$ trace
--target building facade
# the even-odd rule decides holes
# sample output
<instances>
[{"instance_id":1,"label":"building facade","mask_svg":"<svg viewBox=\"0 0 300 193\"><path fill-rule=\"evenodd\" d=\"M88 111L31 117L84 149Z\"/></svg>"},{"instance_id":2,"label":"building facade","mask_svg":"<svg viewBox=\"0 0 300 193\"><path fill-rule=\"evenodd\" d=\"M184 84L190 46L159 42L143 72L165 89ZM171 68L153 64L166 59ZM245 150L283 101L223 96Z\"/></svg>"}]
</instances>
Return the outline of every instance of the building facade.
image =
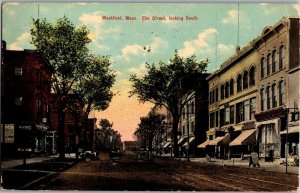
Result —
<instances>
[{"instance_id":1,"label":"building facade","mask_svg":"<svg viewBox=\"0 0 300 193\"><path fill-rule=\"evenodd\" d=\"M1 75L1 129L2 127L1 133L2 153L4 156L17 155L19 151L23 151L24 150L37 153L46 151L46 133L49 129L50 107L50 78L51 74L47 71L43 62L41 61L36 52L29 50L18 51L6 50L6 43L2 40L2 52Z\"/></svg>"},{"instance_id":2,"label":"building facade","mask_svg":"<svg viewBox=\"0 0 300 193\"><path fill-rule=\"evenodd\" d=\"M293 120L294 123L291 123L292 120L288 118L289 114L288 110L292 107L292 112L299 112L299 34L299 18L283 18L274 25L265 27L260 37L256 39L255 44L259 57L260 67L259 74L259 85L258 104L259 108L256 115L257 121L256 126L258 131L257 136L258 137L259 153L260 157L265 157L266 159L281 158L285 157L286 151L286 143L287 127L290 127L289 140L289 153L293 152L298 154L299 136L299 120Z\"/></svg>"}]
</instances>

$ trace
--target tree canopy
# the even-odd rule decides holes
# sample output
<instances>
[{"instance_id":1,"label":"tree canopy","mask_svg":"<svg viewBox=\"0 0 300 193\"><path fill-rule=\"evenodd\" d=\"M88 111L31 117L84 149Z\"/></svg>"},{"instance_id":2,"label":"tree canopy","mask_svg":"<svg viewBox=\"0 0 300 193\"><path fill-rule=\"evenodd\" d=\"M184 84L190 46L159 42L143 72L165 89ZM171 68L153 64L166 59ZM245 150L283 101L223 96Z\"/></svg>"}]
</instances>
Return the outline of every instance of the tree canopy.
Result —
<instances>
[{"instance_id":1,"label":"tree canopy","mask_svg":"<svg viewBox=\"0 0 300 193\"><path fill-rule=\"evenodd\" d=\"M189 80L191 76L202 74L206 71L206 68L208 63L208 59L198 62L195 54L190 57L184 58L179 55L176 50L173 56L169 61L169 64L161 61L158 65L154 64L150 65L151 64L146 64L147 74L140 78L135 75L131 75L130 80L132 83L132 89L130 92L130 96L137 95L140 102L151 102L157 105L161 105L167 108L171 114L173 119L173 132L174 152L175 156L178 156L178 148L177 139L179 118L180 118L182 110L185 104L193 98L193 89L196 84L192 81L188 82L188 87L186 84L187 80Z\"/></svg>"}]
</instances>

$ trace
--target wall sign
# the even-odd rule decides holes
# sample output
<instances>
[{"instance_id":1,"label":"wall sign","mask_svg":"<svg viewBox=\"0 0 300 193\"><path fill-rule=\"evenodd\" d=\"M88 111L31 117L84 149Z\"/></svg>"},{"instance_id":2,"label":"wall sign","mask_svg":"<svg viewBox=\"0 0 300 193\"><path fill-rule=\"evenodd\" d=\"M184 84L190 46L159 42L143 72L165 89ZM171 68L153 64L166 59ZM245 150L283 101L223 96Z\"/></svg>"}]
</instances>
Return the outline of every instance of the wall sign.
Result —
<instances>
[{"instance_id":1,"label":"wall sign","mask_svg":"<svg viewBox=\"0 0 300 193\"><path fill-rule=\"evenodd\" d=\"M5 124L5 137L4 142L7 143L14 143L14 124Z\"/></svg>"}]
</instances>

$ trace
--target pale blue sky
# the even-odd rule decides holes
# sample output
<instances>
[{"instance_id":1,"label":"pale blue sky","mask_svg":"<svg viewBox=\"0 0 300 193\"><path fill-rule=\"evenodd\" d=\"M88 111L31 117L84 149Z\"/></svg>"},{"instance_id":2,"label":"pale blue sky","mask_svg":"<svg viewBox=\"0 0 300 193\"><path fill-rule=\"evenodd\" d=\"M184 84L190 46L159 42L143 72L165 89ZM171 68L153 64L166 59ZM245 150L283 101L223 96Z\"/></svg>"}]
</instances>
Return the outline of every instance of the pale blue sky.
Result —
<instances>
[{"instance_id":1,"label":"pale blue sky","mask_svg":"<svg viewBox=\"0 0 300 193\"><path fill-rule=\"evenodd\" d=\"M208 72L215 70L229 57L233 54L237 43L237 17L238 3L134 3L64 3L27 3L8 3L2 5L2 37L7 43L8 49L33 49L29 42L30 36L31 18L38 18L38 4L40 18L45 18L52 23L65 15L76 25L86 25L90 31L90 36L94 40L90 45L91 52L101 55L110 55L113 63L112 69L116 71L118 76L114 89L119 91L124 97L124 103L118 104L124 107L128 106L126 99L129 88L128 78L131 73L143 74L145 71L144 62L157 63L161 60L167 62L176 48L183 57L195 54L199 60L208 58L211 62L208 67ZM239 45L243 46L260 34L264 26L274 24L284 16L299 16L299 5L293 4L285 4L239 3L240 22ZM191 21L141 21L142 15L147 16L197 16L199 20ZM104 15L113 16L135 16L139 20L133 21L105 21L100 18ZM135 117L131 127L126 129L133 130L137 123L139 117ZM123 127L122 120L113 120L119 127ZM151 51L147 52L142 48L151 46ZM142 108L140 104L135 108Z\"/></svg>"}]
</instances>

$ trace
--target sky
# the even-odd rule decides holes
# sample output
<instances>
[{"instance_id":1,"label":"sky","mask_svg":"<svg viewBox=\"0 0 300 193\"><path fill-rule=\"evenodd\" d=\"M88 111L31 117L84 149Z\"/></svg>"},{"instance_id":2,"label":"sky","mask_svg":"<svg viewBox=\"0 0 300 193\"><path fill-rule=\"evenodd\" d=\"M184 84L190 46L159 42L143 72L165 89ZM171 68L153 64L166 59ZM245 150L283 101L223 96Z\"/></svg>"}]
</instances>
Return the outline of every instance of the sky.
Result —
<instances>
[{"instance_id":1,"label":"sky","mask_svg":"<svg viewBox=\"0 0 300 193\"><path fill-rule=\"evenodd\" d=\"M109 55L112 63L111 69L117 74L116 81L112 89L116 94L113 98L107 110L100 112L93 112L89 115L99 120L105 118L113 122L113 128L121 133L123 141L128 140L133 140L133 134L139 122L141 116L146 116L154 104L148 103L138 103L136 96L128 98L131 87L129 80L130 75L134 73L141 77L146 73L145 62L159 64L159 61L168 62L176 50L183 58L195 54L199 61L208 58L210 62L206 72L212 72L234 53L237 45L242 47L261 34L265 26L274 24L284 16L300 16L300 4L284 4L278 3L274 4L258 3L220 3L90 3L32 3L28 2L22 3L2 3L2 40L7 41L7 49L12 50L35 49L30 43L30 30L32 26L32 18L45 18L52 23L64 16L68 17L71 22L77 26L86 25L90 32L89 37L93 40L89 45L90 52L96 55ZM122 20L103 20L102 16L122 16ZM179 20L170 20L169 17L184 17L183 21ZM154 16L167 18L165 20L152 20ZM126 20L125 16L136 17L136 20ZM142 16L148 16L150 20L142 20ZM195 20L185 20L186 16L193 18Z\"/></svg>"}]
</instances>

